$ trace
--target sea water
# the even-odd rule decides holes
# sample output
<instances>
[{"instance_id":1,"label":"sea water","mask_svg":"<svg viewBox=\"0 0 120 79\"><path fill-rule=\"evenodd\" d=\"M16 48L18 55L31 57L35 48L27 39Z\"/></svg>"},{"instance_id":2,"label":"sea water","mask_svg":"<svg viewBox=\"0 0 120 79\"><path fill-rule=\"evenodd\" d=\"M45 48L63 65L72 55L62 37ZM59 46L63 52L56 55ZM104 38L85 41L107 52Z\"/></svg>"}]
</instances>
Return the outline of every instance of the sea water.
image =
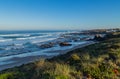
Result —
<instances>
[{"instance_id":1,"label":"sea water","mask_svg":"<svg viewBox=\"0 0 120 79\"><path fill-rule=\"evenodd\" d=\"M9 62L7 61L13 58L21 57L22 59L22 57L33 56L55 56L60 54L61 53L57 51L62 51L73 48L74 46L78 46L77 45L86 43L88 41L82 40L79 39L87 37L90 38L90 36L78 34L79 35L75 35L73 34L79 31L67 31L63 30L65 31L0 31L0 65L8 64L13 62L15 61L9 61ZM55 45L52 47L48 48L44 48L44 49L40 47L40 45L48 43L51 43L49 42L54 42ZM63 47L59 46L59 42L67 42L73 45L70 46L65 46ZM73 40L77 40L76 39L80 41L76 42ZM55 51L57 52L54 52Z\"/></svg>"}]
</instances>

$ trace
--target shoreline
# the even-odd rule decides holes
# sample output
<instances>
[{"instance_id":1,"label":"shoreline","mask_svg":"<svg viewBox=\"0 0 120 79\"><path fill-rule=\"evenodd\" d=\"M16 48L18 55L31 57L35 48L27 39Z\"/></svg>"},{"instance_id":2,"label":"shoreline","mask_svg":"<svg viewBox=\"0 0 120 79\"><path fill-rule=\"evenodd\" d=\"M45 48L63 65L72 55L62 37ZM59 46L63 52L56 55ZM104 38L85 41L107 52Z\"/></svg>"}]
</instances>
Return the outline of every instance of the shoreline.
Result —
<instances>
[{"instance_id":1,"label":"shoreline","mask_svg":"<svg viewBox=\"0 0 120 79\"><path fill-rule=\"evenodd\" d=\"M17 60L17 62L9 64L1 65L0 67L0 71L4 70L9 68L18 67L24 64L32 63L42 58L48 59L51 58L55 57L57 55L50 56L41 55L37 56L33 56L21 57L12 58L11 60L15 60L13 61ZM83 44L78 45L70 49L64 50L53 51L53 52L58 52L60 56L61 55L77 49L80 48L81 48L97 43L93 41L89 41ZM51 52L52 52L52 51L51 51Z\"/></svg>"}]
</instances>

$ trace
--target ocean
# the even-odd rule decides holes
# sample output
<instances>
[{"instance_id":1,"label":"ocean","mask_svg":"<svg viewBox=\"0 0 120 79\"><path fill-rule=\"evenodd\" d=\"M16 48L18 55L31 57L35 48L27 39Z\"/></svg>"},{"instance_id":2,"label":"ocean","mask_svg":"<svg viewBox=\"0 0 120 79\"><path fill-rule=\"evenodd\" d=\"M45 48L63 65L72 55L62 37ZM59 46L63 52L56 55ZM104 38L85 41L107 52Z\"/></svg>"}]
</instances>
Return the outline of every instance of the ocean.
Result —
<instances>
[{"instance_id":1,"label":"ocean","mask_svg":"<svg viewBox=\"0 0 120 79\"><path fill-rule=\"evenodd\" d=\"M55 56L60 54L60 51L64 51L68 49L70 49L78 45L83 44L89 41L83 40L81 39L86 38L91 38L94 36L84 35L79 34L80 31L0 31L0 66L10 64L16 62L18 61L12 60L12 59L17 58L19 58L31 56ZM59 43L62 42L66 42L72 45L69 46L60 46Z\"/></svg>"}]
</instances>

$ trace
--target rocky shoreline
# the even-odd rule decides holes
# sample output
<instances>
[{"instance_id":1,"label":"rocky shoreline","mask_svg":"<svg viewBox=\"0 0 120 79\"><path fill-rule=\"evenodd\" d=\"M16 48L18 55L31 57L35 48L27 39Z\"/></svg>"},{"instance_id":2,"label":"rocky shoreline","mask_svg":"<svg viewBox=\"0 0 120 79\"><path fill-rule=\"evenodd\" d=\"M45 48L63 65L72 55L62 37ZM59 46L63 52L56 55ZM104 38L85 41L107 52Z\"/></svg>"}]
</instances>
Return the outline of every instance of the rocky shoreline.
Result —
<instances>
[{"instance_id":1,"label":"rocky shoreline","mask_svg":"<svg viewBox=\"0 0 120 79\"><path fill-rule=\"evenodd\" d=\"M0 71L5 69L14 67L19 66L23 64L27 64L28 63L33 62L42 58L51 58L55 56L67 53L67 52L80 48L90 45L96 43L92 41L89 41L85 43L74 47L71 49L64 50L60 51L61 50L55 51L50 51L48 52L54 53L54 52L57 54L54 55L48 56L44 55L34 56L28 56L26 57L14 58L10 60L16 61L18 61L14 63L14 62L10 64L0 66ZM57 52L59 53L58 55ZM8 61L10 61L9 59Z\"/></svg>"}]
</instances>

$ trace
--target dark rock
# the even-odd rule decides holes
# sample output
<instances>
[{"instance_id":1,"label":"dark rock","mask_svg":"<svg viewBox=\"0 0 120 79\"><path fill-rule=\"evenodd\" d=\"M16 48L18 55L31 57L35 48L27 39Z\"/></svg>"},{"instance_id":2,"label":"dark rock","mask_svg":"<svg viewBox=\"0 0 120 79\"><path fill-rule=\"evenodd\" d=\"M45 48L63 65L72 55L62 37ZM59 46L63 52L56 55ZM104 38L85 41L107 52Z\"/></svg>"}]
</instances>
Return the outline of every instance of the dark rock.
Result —
<instances>
[{"instance_id":1,"label":"dark rock","mask_svg":"<svg viewBox=\"0 0 120 79\"><path fill-rule=\"evenodd\" d=\"M97 34L96 36L95 34L94 40L98 41L102 41L106 39L103 37L101 36L103 35Z\"/></svg>"},{"instance_id":2,"label":"dark rock","mask_svg":"<svg viewBox=\"0 0 120 79\"><path fill-rule=\"evenodd\" d=\"M66 43L68 42L63 42L58 45L63 46L71 46L73 44Z\"/></svg>"},{"instance_id":3,"label":"dark rock","mask_svg":"<svg viewBox=\"0 0 120 79\"><path fill-rule=\"evenodd\" d=\"M46 48L50 48L54 46L54 44L52 43L47 43L49 44L44 44L40 45L40 48L45 49Z\"/></svg>"}]
</instances>

